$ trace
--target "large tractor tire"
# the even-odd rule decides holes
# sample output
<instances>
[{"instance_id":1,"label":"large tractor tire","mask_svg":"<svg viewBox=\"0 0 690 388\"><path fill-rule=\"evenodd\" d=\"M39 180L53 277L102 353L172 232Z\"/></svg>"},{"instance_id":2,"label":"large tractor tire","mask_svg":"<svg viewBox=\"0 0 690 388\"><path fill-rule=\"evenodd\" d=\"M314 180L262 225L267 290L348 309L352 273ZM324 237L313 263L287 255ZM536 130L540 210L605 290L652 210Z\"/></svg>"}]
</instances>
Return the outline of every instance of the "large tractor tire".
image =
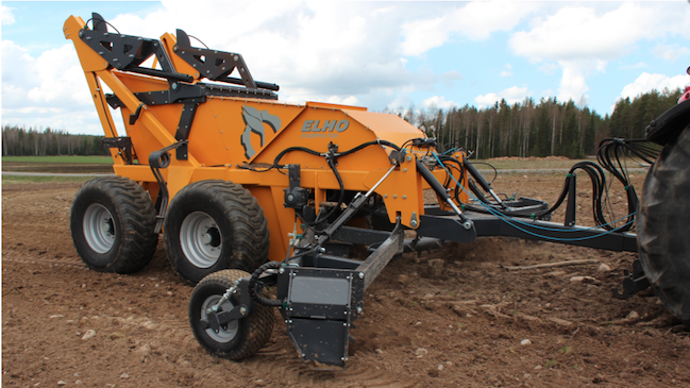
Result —
<instances>
[{"instance_id":1,"label":"large tractor tire","mask_svg":"<svg viewBox=\"0 0 690 388\"><path fill-rule=\"evenodd\" d=\"M637 230L640 259L644 271L657 296L673 314L682 320L686 325L690 325L690 124L681 133L675 142L667 143L646 178L640 203Z\"/></svg>"},{"instance_id":2,"label":"large tractor tire","mask_svg":"<svg viewBox=\"0 0 690 388\"><path fill-rule=\"evenodd\" d=\"M266 219L260 206L251 193L240 185L220 180L207 180L189 184L177 193L169 207L164 226L165 246L169 260L173 268L186 283L194 285L211 273L226 269L240 269L251 273L267 261L269 245L269 233Z\"/></svg>"},{"instance_id":3,"label":"large tractor tire","mask_svg":"<svg viewBox=\"0 0 690 388\"><path fill-rule=\"evenodd\" d=\"M217 333L211 328L204 327L200 320L207 318L207 310L220 302L227 289L235 285L236 280L250 276L247 272L236 270L222 270L205 277L195 288L191 295L189 307L189 319L194 335L201 346L212 355L238 361L253 355L264 346L269 339L273 329L274 317L271 307L257 304L255 311L245 318L230 322L226 325L221 327ZM230 311L235 306L239 304L239 294L235 293L220 306L220 311Z\"/></svg>"},{"instance_id":4,"label":"large tractor tire","mask_svg":"<svg viewBox=\"0 0 690 388\"><path fill-rule=\"evenodd\" d=\"M70 226L73 242L82 260L90 269L101 272L113 272L123 274L136 272L149 263L156 249L158 235L154 232L156 216L155 209L149 194L138 184L126 178L117 176L113 177L99 177L86 182L76 193L71 207Z\"/></svg>"}]
</instances>

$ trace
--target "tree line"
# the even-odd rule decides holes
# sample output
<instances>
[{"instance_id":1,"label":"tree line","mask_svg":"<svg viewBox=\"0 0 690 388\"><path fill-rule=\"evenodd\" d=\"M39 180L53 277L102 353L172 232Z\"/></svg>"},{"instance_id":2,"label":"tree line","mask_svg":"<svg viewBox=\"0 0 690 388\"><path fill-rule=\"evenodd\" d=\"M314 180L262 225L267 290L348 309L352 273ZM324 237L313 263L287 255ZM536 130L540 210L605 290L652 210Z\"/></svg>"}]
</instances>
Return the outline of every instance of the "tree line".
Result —
<instances>
[{"instance_id":1,"label":"tree line","mask_svg":"<svg viewBox=\"0 0 690 388\"><path fill-rule=\"evenodd\" d=\"M571 158L581 158L595 153L598 143L606 137L643 138L646 125L675 104L681 93L681 89L671 90L654 90L631 99L627 98L617 101L612 114L603 117L585 106L579 107L573 101L561 102L554 97L543 99L537 102L529 96L521 102L510 105L504 99L491 106L480 109L467 105L459 108L445 109L434 108L417 110L413 106L404 110L383 112L395 113L422 129L431 137L436 137L445 148L458 147L475 151L475 157L481 159L506 156L528 157L533 156L565 156ZM2 131L2 156L41 155L108 155L107 151L99 145L102 136L70 134L64 130L27 128L5 125Z\"/></svg>"},{"instance_id":2,"label":"tree line","mask_svg":"<svg viewBox=\"0 0 690 388\"><path fill-rule=\"evenodd\" d=\"M475 151L475 157L479 159L508 156L527 157L562 156L578 158L594 154L600 141L606 137L643 138L645 126L676 103L681 93L681 89L671 90L666 89L642 94L633 99L627 98L617 101L612 114L603 117L585 106L580 108L573 101L561 102L554 97L536 101L529 96L521 102L510 105L504 99L491 106L480 109L467 105L459 108L445 109L432 108L419 111L412 108L393 112L422 129L431 137L436 137L445 148L459 147Z\"/></svg>"},{"instance_id":3,"label":"tree line","mask_svg":"<svg viewBox=\"0 0 690 388\"><path fill-rule=\"evenodd\" d=\"M105 148L101 147L100 140L103 136L85 135L77 135L71 134L63 130L58 130L47 128L40 130L36 128L27 128L15 126L4 125L2 129L2 156L44 156L48 155L52 156L59 155L110 155Z\"/></svg>"}]
</instances>

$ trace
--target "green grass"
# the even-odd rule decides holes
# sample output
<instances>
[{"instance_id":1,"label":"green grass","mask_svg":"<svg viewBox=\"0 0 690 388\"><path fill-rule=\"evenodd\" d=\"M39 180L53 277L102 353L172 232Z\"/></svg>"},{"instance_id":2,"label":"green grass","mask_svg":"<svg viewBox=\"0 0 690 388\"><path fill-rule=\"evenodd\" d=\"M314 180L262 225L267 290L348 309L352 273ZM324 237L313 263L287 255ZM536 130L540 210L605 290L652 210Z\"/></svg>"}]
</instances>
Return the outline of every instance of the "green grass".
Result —
<instances>
[{"instance_id":1,"label":"green grass","mask_svg":"<svg viewBox=\"0 0 690 388\"><path fill-rule=\"evenodd\" d=\"M93 176L57 176L12 176L2 175L2 185L22 184L29 183L64 183L75 182L79 183L84 182L95 177Z\"/></svg>"},{"instance_id":2,"label":"green grass","mask_svg":"<svg viewBox=\"0 0 690 388\"><path fill-rule=\"evenodd\" d=\"M112 164L113 160L111 156L82 156L73 155L69 156L6 156L2 157L2 162L17 162L40 163L49 163L72 164Z\"/></svg>"}]
</instances>

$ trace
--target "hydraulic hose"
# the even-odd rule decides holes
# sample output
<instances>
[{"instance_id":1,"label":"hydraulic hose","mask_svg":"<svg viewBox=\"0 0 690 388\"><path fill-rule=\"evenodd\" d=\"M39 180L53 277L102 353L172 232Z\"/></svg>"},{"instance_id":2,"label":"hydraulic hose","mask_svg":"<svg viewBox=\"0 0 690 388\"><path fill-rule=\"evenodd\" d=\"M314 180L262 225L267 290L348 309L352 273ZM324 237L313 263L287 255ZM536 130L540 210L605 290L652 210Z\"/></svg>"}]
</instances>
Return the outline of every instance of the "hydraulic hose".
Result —
<instances>
[{"instance_id":1,"label":"hydraulic hose","mask_svg":"<svg viewBox=\"0 0 690 388\"><path fill-rule=\"evenodd\" d=\"M249 295L251 298L253 300L260 304L275 307L282 306L283 302L280 300L267 298L262 296L257 293L256 289L256 285L259 278L266 270L271 269L276 269L283 265L279 262L269 261L254 271L249 281L248 286Z\"/></svg>"}]
</instances>

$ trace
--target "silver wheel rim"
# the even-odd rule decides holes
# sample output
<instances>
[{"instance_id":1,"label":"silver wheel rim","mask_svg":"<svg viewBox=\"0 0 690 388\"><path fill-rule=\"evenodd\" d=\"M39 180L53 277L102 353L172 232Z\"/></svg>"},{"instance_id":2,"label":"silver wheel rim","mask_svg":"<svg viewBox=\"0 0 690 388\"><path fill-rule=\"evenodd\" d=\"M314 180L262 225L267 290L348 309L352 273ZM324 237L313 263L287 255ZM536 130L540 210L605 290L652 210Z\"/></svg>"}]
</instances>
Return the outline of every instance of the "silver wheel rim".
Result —
<instances>
[{"instance_id":1,"label":"silver wheel rim","mask_svg":"<svg viewBox=\"0 0 690 388\"><path fill-rule=\"evenodd\" d=\"M111 250L115 243L116 234L115 233L115 222L111 213L101 204L94 203L88 206L84 215L83 224L84 235L87 243L91 249L100 254L103 254Z\"/></svg>"},{"instance_id":2,"label":"silver wheel rim","mask_svg":"<svg viewBox=\"0 0 690 388\"><path fill-rule=\"evenodd\" d=\"M222 248L220 231L214 219L204 212L197 211L186 216L182 223L180 233L180 241L183 252L190 263L199 268L210 268L217 262L220 256Z\"/></svg>"},{"instance_id":3,"label":"silver wheel rim","mask_svg":"<svg viewBox=\"0 0 690 388\"><path fill-rule=\"evenodd\" d=\"M235 320L228 323L224 329L222 325L217 333L211 328L206 329L205 331L208 336L215 341L221 343L227 343L234 339L237 334L239 326L239 320ZM220 300L222 295L210 295L204 302L201 309L201 318L205 320L209 319L206 310L216 305ZM230 311L234 306L229 300L220 305L219 311Z\"/></svg>"}]
</instances>

